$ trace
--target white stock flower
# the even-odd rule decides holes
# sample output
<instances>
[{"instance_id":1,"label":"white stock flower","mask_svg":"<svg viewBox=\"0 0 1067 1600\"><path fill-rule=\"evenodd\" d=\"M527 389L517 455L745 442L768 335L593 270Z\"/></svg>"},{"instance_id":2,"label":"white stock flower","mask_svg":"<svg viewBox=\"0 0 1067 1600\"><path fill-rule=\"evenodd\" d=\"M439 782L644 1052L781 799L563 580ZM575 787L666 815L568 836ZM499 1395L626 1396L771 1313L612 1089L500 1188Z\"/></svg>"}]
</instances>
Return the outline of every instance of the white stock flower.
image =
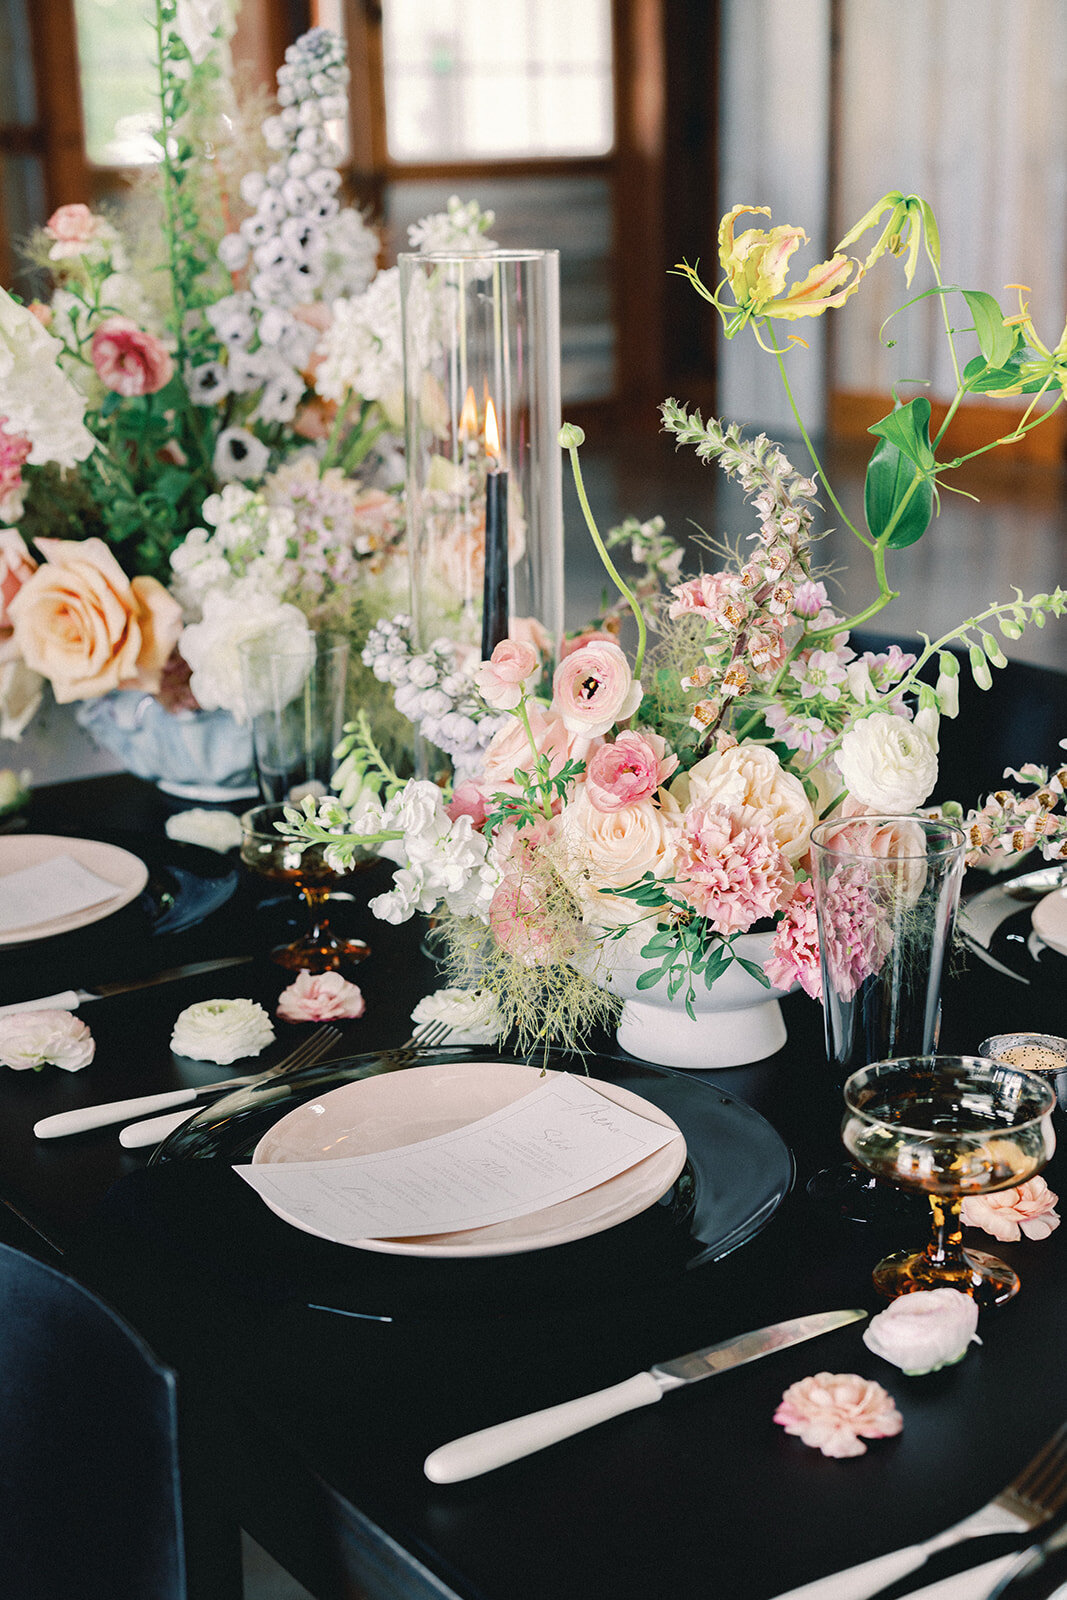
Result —
<instances>
[{"instance_id":1,"label":"white stock flower","mask_svg":"<svg viewBox=\"0 0 1067 1600\"><path fill-rule=\"evenodd\" d=\"M243 998L202 1001L186 1008L177 1018L169 1043L173 1053L193 1059L225 1065L237 1060L257 1055L274 1040L274 1029L267 1012L258 1003Z\"/></svg>"},{"instance_id":2,"label":"white stock flower","mask_svg":"<svg viewBox=\"0 0 1067 1600\"><path fill-rule=\"evenodd\" d=\"M224 810L209 810L205 808L193 808L175 813L166 819L165 831L168 838L193 844L222 853L238 846L242 838L242 830L239 818L231 812Z\"/></svg>"},{"instance_id":3,"label":"white stock flower","mask_svg":"<svg viewBox=\"0 0 1067 1600\"><path fill-rule=\"evenodd\" d=\"M321 397L341 403L350 390L369 400L391 399L403 387L403 354L400 315L399 269L389 268L380 272L365 292L357 297L337 300L333 305L333 321L320 346L325 356L316 373L315 386Z\"/></svg>"},{"instance_id":4,"label":"white stock flower","mask_svg":"<svg viewBox=\"0 0 1067 1600\"><path fill-rule=\"evenodd\" d=\"M442 901L455 916L486 916L493 892L500 880L500 869L489 858L489 842L473 828L470 816L449 819L440 788L425 780L411 780L384 804L380 821L381 831L396 832L401 836L375 847L380 855L397 864L391 891L370 901L372 912L381 919L396 923L406 920L416 912L431 913Z\"/></svg>"},{"instance_id":5,"label":"white stock flower","mask_svg":"<svg viewBox=\"0 0 1067 1600\"><path fill-rule=\"evenodd\" d=\"M216 591L205 595L202 620L187 627L182 636L182 654L191 669L190 688L203 710L225 709L242 721L248 716L242 678L239 644L262 636L276 649L297 654L308 647L310 629L306 618L296 606L280 601L246 581L237 583L229 592Z\"/></svg>"},{"instance_id":6,"label":"white stock flower","mask_svg":"<svg viewBox=\"0 0 1067 1600\"><path fill-rule=\"evenodd\" d=\"M938 770L936 735L931 735L926 725L886 713L875 713L856 722L844 735L836 759L843 780L854 800L873 811L904 815L915 810L928 798L936 783Z\"/></svg>"},{"instance_id":7,"label":"white stock flower","mask_svg":"<svg viewBox=\"0 0 1067 1600\"><path fill-rule=\"evenodd\" d=\"M903 1294L872 1319L861 1338L870 1350L899 1367L908 1375L922 1375L960 1361L972 1342L981 1343L977 1336L978 1304L971 1296L949 1287Z\"/></svg>"},{"instance_id":8,"label":"white stock flower","mask_svg":"<svg viewBox=\"0 0 1067 1600\"><path fill-rule=\"evenodd\" d=\"M69 469L89 456L97 442L84 423L85 400L59 366L62 345L43 328L35 316L0 287L0 394L6 432L10 435L22 434L32 442L28 462L37 466L52 462Z\"/></svg>"},{"instance_id":9,"label":"white stock flower","mask_svg":"<svg viewBox=\"0 0 1067 1600\"><path fill-rule=\"evenodd\" d=\"M495 219L494 211L482 211L475 200L464 204L454 195L449 198L446 211L427 216L408 227L409 247L424 254L434 253L451 255L474 251L487 253L496 249L496 242L486 236Z\"/></svg>"},{"instance_id":10,"label":"white stock flower","mask_svg":"<svg viewBox=\"0 0 1067 1600\"><path fill-rule=\"evenodd\" d=\"M444 987L421 999L411 1013L411 1021L417 1025L435 1022L446 1024L451 1031L443 1042L450 1047L492 1044L498 1040L502 1029L497 996L489 989L466 990Z\"/></svg>"},{"instance_id":11,"label":"white stock flower","mask_svg":"<svg viewBox=\"0 0 1067 1600\"><path fill-rule=\"evenodd\" d=\"M95 1043L86 1024L75 1017L70 1011L57 1009L43 1010L15 1013L0 1017L0 1063L17 1070L38 1069L47 1064L54 1064L66 1071L77 1071L92 1061L95 1051Z\"/></svg>"}]
</instances>

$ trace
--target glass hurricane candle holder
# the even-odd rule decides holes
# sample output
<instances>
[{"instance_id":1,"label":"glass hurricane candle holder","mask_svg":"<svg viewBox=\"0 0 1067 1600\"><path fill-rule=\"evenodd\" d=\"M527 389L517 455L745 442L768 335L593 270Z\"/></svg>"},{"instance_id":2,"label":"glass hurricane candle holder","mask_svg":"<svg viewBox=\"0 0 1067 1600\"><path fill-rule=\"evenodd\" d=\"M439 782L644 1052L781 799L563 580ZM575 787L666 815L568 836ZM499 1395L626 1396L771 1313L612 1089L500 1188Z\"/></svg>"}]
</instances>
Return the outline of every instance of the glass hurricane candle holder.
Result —
<instances>
[{"instance_id":1,"label":"glass hurricane candle holder","mask_svg":"<svg viewBox=\"0 0 1067 1600\"><path fill-rule=\"evenodd\" d=\"M900 1250L885 1257L873 1271L874 1286L889 1299L914 1290L948 1287L970 1294L982 1305L999 1304L1017 1294L1020 1279L1008 1264L985 1252L963 1248L960 1215L963 1199L1021 1185L1043 1168L1056 1146L1051 1119L1056 1095L1044 1079L983 1057L926 1055L876 1062L851 1075L844 1086L845 1111L841 1137L852 1158L879 1179L929 1197L933 1226L932 1239L922 1251Z\"/></svg>"},{"instance_id":2,"label":"glass hurricane candle holder","mask_svg":"<svg viewBox=\"0 0 1067 1600\"><path fill-rule=\"evenodd\" d=\"M422 649L441 636L478 650L483 658L517 626L550 654L557 655L563 625L562 454L558 439L561 420L558 251L500 251L454 255L399 255L404 341L406 468L406 497L415 635Z\"/></svg>"}]
</instances>

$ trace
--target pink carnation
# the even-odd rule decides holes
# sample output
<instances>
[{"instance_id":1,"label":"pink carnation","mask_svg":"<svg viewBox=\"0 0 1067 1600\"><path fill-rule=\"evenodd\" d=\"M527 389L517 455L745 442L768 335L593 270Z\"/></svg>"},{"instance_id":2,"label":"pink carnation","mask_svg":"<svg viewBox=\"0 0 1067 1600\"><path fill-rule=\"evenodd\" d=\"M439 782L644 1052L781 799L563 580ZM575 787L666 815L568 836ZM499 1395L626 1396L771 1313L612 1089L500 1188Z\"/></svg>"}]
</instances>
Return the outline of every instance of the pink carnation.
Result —
<instances>
[{"instance_id":1,"label":"pink carnation","mask_svg":"<svg viewBox=\"0 0 1067 1600\"><path fill-rule=\"evenodd\" d=\"M874 900L860 870L837 867L823 889L823 923L826 930L825 943L826 966L834 992L841 1000L850 1001L866 979L880 971L893 942L893 934L887 914Z\"/></svg>"},{"instance_id":2,"label":"pink carnation","mask_svg":"<svg viewBox=\"0 0 1067 1600\"><path fill-rule=\"evenodd\" d=\"M359 1017L365 1012L365 1001L358 986L346 980L336 970L314 975L305 969L300 971L298 978L282 992L277 1005L277 1017L288 1022L319 1022L334 1019Z\"/></svg>"},{"instance_id":3,"label":"pink carnation","mask_svg":"<svg viewBox=\"0 0 1067 1600\"><path fill-rule=\"evenodd\" d=\"M890 1395L878 1384L854 1374L833 1374L822 1372L793 1384L786 1390L774 1415L774 1421L782 1425L786 1432L830 1457L846 1458L866 1453L865 1438L893 1437L902 1430L903 1420Z\"/></svg>"},{"instance_id":4,"label":"pink carnation","mask_svg":"<svg viewBox=\"0 0 1067 1600\"><path fill-rule=\"evenodd\" d=\"M691 805L683 816L681 832L676 845L675 877L677 892L724 937L749 928L758 919L774 915L790 897L794 883L793 870L769 829L759 822L747 827L726 807L709 802Z\"/></svg>"},{"instance_id":5,"label":"pink carnation","mask_svg":"<svg viewBox=\"0 0 1067 1600\"><path fill-rule=\"evenodd\" d=\"M1021 1235L1034 1240L1046 1239L1059 1225L1061 1220L1055 1209L1059 1197L1047 1185L1043 1177L1037 1176L1016 1187L1006 1189L983 1196L970 1196L964 1199L960 1217L964 1225L980 1228L1002 1242L1017 1242Z\"/></svg>"},{"instance_id":6,"label":"pink carnation","mask_svg":"<svg viewBox=\"0 0 1067 1600\"><path fill-rule=\"evenodd\" d=\"M771 955L764 964L764 972L774 987L788 991L796 981L812 999L822 1000L822 982L817 918L813 883L806 881L798 885L775 931L771 946Z\"/></svg>"},{"instance_id":7,"label":"pink carnation","mask_svg":"<svg viewBox=\"0 0 1067 1600\"><path fill-rule=\"evenodd\" d=\"M552 709L571 733L591 737L606 734L612 725L633 715L641 701L641 686L633 681L631 670L625 655L617 644L600 642L587 645L568 656L558 666L554 675Z\"/></svg>"},{"instance_id":8,"label":"pink carnation","mask_svg":"<svg viewBox=\"0 0 1067 1600\"><path fill-rule=\"evenodd\" d=\"M141 329L129 318L117 316L109 319L98 327L91 340L91 356L97 375L107 388L125 397L139 396L158 392L168 383L173 373L173 364L170 354L158 339Z\"/></svg>"},{"instance_id":9,"label":"pink carnation","mask_svg":"<svg viewBox=\"0 0 1067 1600\"><path fill-rule=\"evenodd\" d=\"M508 639L499 642L493 650L490 659L482 663L475 675L479 692L488 705L497 710L513 710L519 706L523 693L531 688L540 671L540 656L532 642Z\"/></svg>"},{"instance_id":10,"label":"pink carnation","mask_svg":"<svg viewBox=\"0 0 1067 1600\"><path fill-rule=\"evenodd\" d=\"M623 731L613 743L600 746L591 757L586 772L586 791L591 802L597 810L604 812L617 811L651 797L678 766L678 758L667 751L665 740L661 736L645 732Z\"/></svg>"},{"instance_id":11,"label":"pink carnation","mask_svg":"<svg viewBox=\"0 0 1067 1600\"><path fill-rule=\"evenodd\" d=\"M11 523L19 519L22 513L25 486L21 471L22 466L32 451L32 444L29 438L20 434L8 434L5 430L6 417L0 416L0 521Z\"/></svg>"}]
</instances>

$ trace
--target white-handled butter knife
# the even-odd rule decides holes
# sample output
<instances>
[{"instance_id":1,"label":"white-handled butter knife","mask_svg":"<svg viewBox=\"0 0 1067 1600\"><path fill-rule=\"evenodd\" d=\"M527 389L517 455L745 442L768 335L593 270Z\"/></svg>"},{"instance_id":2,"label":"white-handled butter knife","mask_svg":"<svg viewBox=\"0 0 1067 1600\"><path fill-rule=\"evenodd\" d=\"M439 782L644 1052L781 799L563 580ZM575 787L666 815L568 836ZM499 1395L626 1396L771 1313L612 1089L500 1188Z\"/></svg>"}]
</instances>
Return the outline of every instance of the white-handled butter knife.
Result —
<instances>
[{"instance_id":1,"label":"white-handled butter knife","mask_svg":"<svg viewBox=\"0 0 1067 1600\"><path fill-rule=\"evenodd\" d=\"M433 1451L424 1462L425 1475L435 1483L449 1483L465 1480L535 1452L629 1410L659 1401L666 1392L743 1364L867 1317L865 1309L851 1309L813 1314L764 1327L661 1364L607 1389L490 1427L451 1442Z\"/></svg>"},{"instance_id":2,"label":"white-handled butter knife","mask_svg":"<svg viewBox=\"0 0 1067 1600\"><path fill-rule=\"evenodd\" d=\"M203 1096L245 1086L263 1077L264 1071L209 1084L156 1093L50 1115L38 1121L33 1130L37 1138L44 1140L72 1135L141 1117L146 1113L162 1112L176 1106L192 1106Z\"/></svg>"},{"instance_id":3,"label":"white-handled butter knife","mask_svg":"<svg viewBox=\"0 0 1067 1600\"><path fill-rule=\"evenodd\" d=\"M115 980L90 988L70 989L51 995L25 1001L0 1005L0 1016L4 1015L48 1009L74 1010L82 1003L165 984L185 978L246 963L252 960L252 956L231 956L187 964L148 975Z\"/></svg>"},{"instance_id":4,"label":"white-handled butter knife","mask_svg":"<svg viewBox=\"0 0 1067 1600\"><path fill-rule=\"evenodd\" d=\"M133 1122L120 1130L119 1141L124 1148L137 1149L159 1144L180 1126L198 1113L187 1107L181 1110Z\"/></svg>"}]
</instances>

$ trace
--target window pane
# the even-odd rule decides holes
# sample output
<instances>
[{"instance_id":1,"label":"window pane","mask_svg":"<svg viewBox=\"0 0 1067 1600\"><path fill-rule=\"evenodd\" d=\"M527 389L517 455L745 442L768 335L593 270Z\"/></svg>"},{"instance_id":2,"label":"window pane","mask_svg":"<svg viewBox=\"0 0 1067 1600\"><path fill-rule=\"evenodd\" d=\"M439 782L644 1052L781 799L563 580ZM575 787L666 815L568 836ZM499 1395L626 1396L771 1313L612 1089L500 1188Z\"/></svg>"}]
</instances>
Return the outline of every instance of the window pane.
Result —
<instances>
[{"instance_id":1,"label":"window pane","mask_svg":"<svg viewBox=\"0 0 1067 1600\"><path fill-rule=\"evenodd\" d=\"M509 0L505 6L498 0L384 0L383 37L388 148L393 159L409 162L601 155L612 149L613 128L610 0Z\"/></svg>"},{"instance_id":2,"label":"window pane","mask_svg":"<svg viewBox=\"0 0 1067 1600\"><path fill-rule=\"evenodd\" d=\"M154 32L144 0L75 0L75 6L87 156L96 165L124 166L145 164L155 159L150 133L158 123Z\"/></svg>"}]
</instances>

